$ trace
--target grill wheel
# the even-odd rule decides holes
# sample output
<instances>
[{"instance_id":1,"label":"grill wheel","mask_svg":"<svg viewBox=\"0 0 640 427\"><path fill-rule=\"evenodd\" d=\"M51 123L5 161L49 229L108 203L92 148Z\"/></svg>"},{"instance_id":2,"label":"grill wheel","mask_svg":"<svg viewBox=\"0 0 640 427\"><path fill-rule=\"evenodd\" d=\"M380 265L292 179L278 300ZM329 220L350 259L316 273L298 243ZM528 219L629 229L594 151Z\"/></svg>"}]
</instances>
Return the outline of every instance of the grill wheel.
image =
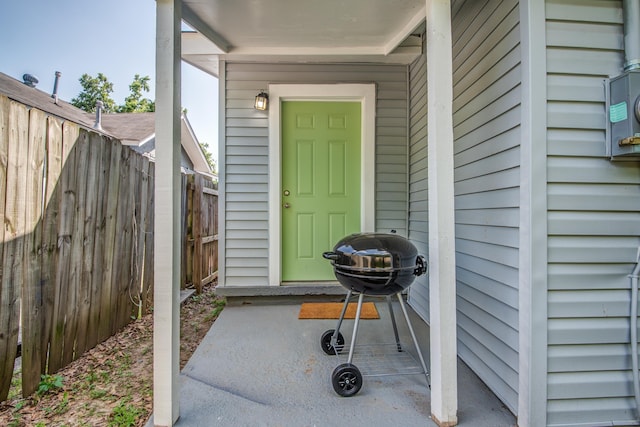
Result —
<instances>
[{"instance_id":1,"label":"grill wheel","mask_svg":"<svg viewBox=\"0 0 640 427\"><path fill-rule=\"evenodd\" d=\"M339 365L333 372L332 377L332 384L334 389L337 394L343 397L349 397L358 393L362 386L362 376L358 368L354 365L347 363Z\"/></svg>"}]
</instances>

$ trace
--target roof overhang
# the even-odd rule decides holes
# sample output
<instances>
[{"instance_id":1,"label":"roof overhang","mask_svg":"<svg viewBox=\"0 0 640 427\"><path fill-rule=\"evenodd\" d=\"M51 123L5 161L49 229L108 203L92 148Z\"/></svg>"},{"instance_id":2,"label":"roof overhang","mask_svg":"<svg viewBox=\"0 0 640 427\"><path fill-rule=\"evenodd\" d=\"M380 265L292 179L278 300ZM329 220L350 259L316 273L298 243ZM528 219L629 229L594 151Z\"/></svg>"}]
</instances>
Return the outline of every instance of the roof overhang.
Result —
<instances>
[{"instance_id":1,"label":"roof overhang","mask_svg":"<svg viewBox=\"0 0 640 427\"><path fill-rule=\"evenodd\" d=\"M204 71L217 76L218 58L233 61L256 62L389 63L409 63L422 53L422 39L418 30L424 24L426 13L424 0L327 0L320 2L316 0L274 1L267 3L254 0L236 0L232 2L221 0L183 0L183 19L194 31L182 32L182 56L185 61Z\"/></svg>"}]
</instances>

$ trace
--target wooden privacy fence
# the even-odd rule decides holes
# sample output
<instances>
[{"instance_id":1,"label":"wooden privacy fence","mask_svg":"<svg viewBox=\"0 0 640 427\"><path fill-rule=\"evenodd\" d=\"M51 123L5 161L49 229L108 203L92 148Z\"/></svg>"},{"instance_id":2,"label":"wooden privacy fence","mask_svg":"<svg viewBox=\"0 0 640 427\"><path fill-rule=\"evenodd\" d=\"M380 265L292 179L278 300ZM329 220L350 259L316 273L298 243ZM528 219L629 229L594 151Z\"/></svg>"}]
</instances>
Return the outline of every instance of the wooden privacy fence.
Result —
<instances>
[{"instance_id":1,"label":"wooden privacy fence","mask_svg":"<svg viewBox=\"0 0 640 427\"><path fill-rule=\"evenodd\" d=\"M184 219L182 231L184 244L184 249L182 253L182 285L194 287L200 293L204 285L211 282L217 278L218 262L218 192L210 179L201 174L182 175L182 211L184 215Z\"/></svg>"},{"instance_id":2,"label":"wooden privacy fence","mask_svg":"<svg viewBox=\"0 0 640 427\"><path fill-rule=\"evenodd\" d=\"M80 128L75 123L65 122L0 96L0 217L3 226L0 233L0 402L6 399L11 381L21 319L22 339L22 377L23 395L28 395L37 388L41 374L55 372L123 327L151 305L153 274L153 187L154 165L144 157L121 145L119 141Z\"/></svg>"}]
</instances>

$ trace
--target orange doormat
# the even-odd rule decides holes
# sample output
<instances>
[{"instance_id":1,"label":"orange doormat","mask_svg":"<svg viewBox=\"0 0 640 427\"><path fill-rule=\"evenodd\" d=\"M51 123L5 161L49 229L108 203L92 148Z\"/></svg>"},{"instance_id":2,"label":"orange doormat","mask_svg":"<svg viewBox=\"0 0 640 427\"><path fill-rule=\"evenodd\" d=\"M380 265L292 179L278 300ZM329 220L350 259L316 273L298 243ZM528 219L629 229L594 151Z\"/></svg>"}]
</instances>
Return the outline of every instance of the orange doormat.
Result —
<instances>
[{"instance_id":1,"label":"orange doormat","mask_svg":"<svg viewBox=\"0 0 640 427\"><path fill-rule=\"evenodd\" d=\"M344 303L339 302L334 303L302 303L299 314L299 319L338 319L344 304ZM379 315L373 302L365 302L362 307L360 319L379 319ZM358 303L352 302L348 306L345 316L346 319L354 319Z\"/></svg>"}]
</instances>

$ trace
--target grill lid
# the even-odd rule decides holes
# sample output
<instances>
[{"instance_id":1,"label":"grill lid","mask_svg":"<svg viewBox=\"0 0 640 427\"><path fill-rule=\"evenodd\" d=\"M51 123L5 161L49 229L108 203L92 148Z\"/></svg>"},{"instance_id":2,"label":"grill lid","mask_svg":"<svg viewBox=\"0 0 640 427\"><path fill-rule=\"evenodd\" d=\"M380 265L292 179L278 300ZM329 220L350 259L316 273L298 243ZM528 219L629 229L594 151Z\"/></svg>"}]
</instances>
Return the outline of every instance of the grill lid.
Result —
<instances>
[{"instance_id":1,"label":"grill lid","mask_svg":"<svg viewBox=\"0 0 640 427\"><path fill-rule=\"evenodd\" d=\"M408 240L395 234L379 233L357 233L345 237L336 244L332 252L323 253L324 258L331 260L333 266L337 269L358 272L371 272L378 273L411 270L416 277L426 272L426 264L423 257L418 256L415 246Z\"/></svg>"}]
</instances>

